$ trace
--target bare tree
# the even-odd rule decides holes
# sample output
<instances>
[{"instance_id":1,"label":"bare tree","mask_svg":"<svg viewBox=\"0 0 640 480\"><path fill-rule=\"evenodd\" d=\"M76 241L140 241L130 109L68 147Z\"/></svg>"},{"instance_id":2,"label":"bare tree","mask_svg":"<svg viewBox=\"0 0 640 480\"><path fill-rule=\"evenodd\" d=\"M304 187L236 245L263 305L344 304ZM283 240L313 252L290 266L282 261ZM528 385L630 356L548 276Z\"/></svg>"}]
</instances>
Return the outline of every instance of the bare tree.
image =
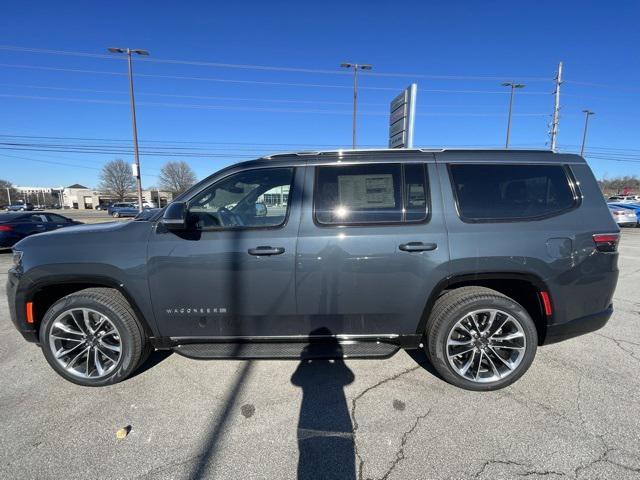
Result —
<instances>
[{"instance_id":1,"label":"bare tree","mask_svg":"<svg viewBox=\"0 0 640 480\"><path fill-rule=\"evenodd\" d=\"M105 164L100 175L101 184L100 189L105 191L111 195L115 196L119 201L123 201L126 195L136 187L136 183L132 173L131 166L122 159L116 159Z\"/></svg>"},{"instance_id":2,"label":"bare tree","mask_svg":"<svg viewBox=\"0 0 640 480\"><path fill-rule=\"evenodd\" d=\"M164 164L161 170L159 181L159 186L161 190L169 191L175 195L180 194L195 184L197 180L194 172L190 166L184 161L172 161Z\"/></svg>"},{"instance_id":3,"label":"bare tree","mask_svg":"<svg viewBox=\"0 0 640 480\"><path fill-rule=\"evenodd\" d=\"M16 200L18 200L18 192L13 187L11 182L6 180L0 179L0 204L16 203Z\"/></svg>"}]
</instances>

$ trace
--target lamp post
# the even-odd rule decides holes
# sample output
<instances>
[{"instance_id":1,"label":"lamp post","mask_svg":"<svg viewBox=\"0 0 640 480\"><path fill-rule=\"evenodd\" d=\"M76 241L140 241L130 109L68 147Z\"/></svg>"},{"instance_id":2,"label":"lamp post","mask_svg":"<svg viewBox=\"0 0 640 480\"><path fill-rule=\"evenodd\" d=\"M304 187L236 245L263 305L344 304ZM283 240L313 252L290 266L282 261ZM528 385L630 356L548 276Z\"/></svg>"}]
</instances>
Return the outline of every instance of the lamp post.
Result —
<instances>
[{"instance_id":1,"label":"lamp post","mask_svg":"<svg viewBox=\"0 0 640 480\"><path fill-rule=\"evenodd\" d=\"M353 68L354 74L353 106L353 116L352 139L352 148L355 149L356 147L357 113L357 86L358 70L372 70L372 65L368 64L346 63L346 62L339 65L343 68Z\"/></svg>"},{"instance_id":2,"label":"lamp post","mask_svg":"<svg viewBox=\"0 0 640 480\"><path fill-rule=\"evenodd\" d=\"M506 82L501 85L506 86L511 88L510 97L508 117L508 122L507 127L505 148L507 149L509 148L510 134L512 114L512 111L515 89L525 88L525 84L519 84L511 82Z\"/></svg>"},{"instance_id":3,"label":"lamp post","mask_svg":"<svg viewBox=\"0 0 640 480\"><path fill-rule=\"evenodd\" d=\"M128 71L130 98L132 119L134 150L135 166L136 166L134 174L136 178L137 184L138 208L141 213L143 210L143 204L142 191L141 174L139 156L137 133L137 127L135 105L132 66L132 54L145 55L145 56L150 55L148 51L139 49L119 48L114 48L112 47L107 50L112 53L126 54L128 58Z\"/></svg>"},{"instance_id":4,"label":"lamp post","mask_svg":"<svg viewBox=\"0 0 640 480\"><path fill-rule=\"evenodd\" d=\"M589 117L595 114L596 113L587 109L583 109L583 113L585 113L585 122L584 126L582 143L581 148L580 154L583 158L584 157L584 153L586 141L588 126Z\"/></svg>"}]
</instances>

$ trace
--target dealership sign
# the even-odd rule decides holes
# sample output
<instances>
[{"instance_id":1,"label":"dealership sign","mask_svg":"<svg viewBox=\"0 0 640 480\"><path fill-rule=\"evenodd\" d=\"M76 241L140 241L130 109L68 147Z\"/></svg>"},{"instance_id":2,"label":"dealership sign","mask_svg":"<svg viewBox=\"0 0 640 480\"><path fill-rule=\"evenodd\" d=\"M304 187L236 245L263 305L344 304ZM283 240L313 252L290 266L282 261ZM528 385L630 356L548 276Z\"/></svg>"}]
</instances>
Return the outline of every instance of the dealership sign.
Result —
<instances>
[{"instance_id":1,"label":"dealership sign","mask_svg":"<svg viewBox=\"0 0 640 480\"><path fill-rule=\"evenodd\" d=\"M389 140L389 148L413 148L413 134L416 104L417 84L412 84L390 102Z\"/></svg>"}]
</instances>

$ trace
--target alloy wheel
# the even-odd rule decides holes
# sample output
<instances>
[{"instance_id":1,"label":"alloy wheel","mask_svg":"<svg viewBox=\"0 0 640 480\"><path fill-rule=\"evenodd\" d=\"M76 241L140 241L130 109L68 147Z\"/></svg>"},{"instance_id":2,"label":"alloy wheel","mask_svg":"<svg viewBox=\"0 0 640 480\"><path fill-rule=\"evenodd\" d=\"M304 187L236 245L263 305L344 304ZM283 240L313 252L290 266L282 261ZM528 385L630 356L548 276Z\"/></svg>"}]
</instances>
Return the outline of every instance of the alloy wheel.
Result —
<instances>
[{"instance_id":1,"label":"alloy wheel","mask_svg":"<svg viewBox=\"0 0 640 480\"><path fill-rule=\"evenodd\" d=\"M103 378L111 373L119 363L122 353L122 346L121 335L114 323L105 315L95 310L87 308L75 308L62 312L54 321L49 332L49 347L56 362L71 375L84 379L98 379Z\"/></svg>"},{"instance_id":2,"label":"alloy wheel","mask_svg":"<svg viewBox=\"0 0 640 480\"><path fill-rule=\"evenodd\" d=\"M523 360L527 348L525 332L522 325L514 316L504 311L496 309L483 309L470 312L454 324L447 337L446 350L447 358L451 367L461 377L467 380L479 383L489 383L501 380L512 374Z\"/></svg>"}]
</instances>

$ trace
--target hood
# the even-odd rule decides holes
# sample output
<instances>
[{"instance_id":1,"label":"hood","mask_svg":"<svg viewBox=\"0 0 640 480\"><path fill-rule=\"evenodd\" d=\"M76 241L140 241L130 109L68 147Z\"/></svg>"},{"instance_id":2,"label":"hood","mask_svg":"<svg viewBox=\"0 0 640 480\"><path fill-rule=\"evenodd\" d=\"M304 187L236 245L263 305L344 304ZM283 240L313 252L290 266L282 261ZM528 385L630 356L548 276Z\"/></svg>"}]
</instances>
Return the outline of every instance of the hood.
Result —
<instances>
[{"instance_id":1,"label":"hood","mask_svg":"<svg viewBox=\"0 0 640 480\"><path fill-rule=\"evenodd\" d=\"M145 221L127 221L125 222L110 222L94 224L85 224L63 228L49 232L45 232L30 236L23 239L15 244L14 248L19 249L26 247L30 248L37 245L44 247L50 246L50 247L63 245L71 247L90 244L95 248L102 248L102 246L120 244L133 236L136 237L144 232L150 232L153 225L153 223Z\"/></svg>"}]
</instances>

